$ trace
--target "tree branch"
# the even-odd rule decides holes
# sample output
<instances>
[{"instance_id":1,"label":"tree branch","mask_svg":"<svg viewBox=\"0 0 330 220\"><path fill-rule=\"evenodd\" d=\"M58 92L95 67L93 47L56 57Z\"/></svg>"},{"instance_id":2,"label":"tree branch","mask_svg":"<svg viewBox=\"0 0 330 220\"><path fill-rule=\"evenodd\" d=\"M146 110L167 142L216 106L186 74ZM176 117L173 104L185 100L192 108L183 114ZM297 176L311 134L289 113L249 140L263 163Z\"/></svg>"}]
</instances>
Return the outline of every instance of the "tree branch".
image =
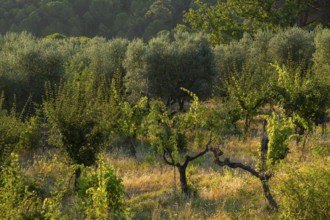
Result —
<instances>
[{"instance_id":1,"label":"tree branch","mask_svg":"<svg viewBox=\"0 0 330 220\"><path fill-rule=\"evenodd\" d=\"M260 179L261 180L267 180L271 178L271 174L266 174L264 175L263 173L259 172L250 166L248 165L243 164L239 162L231 162L229 158L225 158L224 161L221 161L219 157L220 156L224 153L219 149L216 149L212 148L211 150L214 156L214 163L218 165L219 166L228 166L228 167L236 169L236 168L240 168L248 172L252 175Z\"/></svg>"},{"instance_id":2,"label":"tree branch","mask_svg":"<svg viewBox=\"0 0 330 220\"><path fill-rule=\"evenodd\" d=\"M188 155L186 155L184 164L183 165L183 166L187 166L189 162L194 160L206 154L209 150L209 145L211 144L212 140L212 132L211 132L209 141L208 142L206 145L204 150L196 155L192 157L191 157Z\"/></svg>"},{"instance_id":3,"label":"tree branch","mask_svg":"<svg viewBox=\"0 0 330 220\"><path fill-rule=\"evenodd\" d=\"M173 166L175 166L173 159L171 157L172 162L171 162L167 159L166 154L167 153L164 149L163 154L163 158L166 164Z\"/></svg>"}]
</instances>

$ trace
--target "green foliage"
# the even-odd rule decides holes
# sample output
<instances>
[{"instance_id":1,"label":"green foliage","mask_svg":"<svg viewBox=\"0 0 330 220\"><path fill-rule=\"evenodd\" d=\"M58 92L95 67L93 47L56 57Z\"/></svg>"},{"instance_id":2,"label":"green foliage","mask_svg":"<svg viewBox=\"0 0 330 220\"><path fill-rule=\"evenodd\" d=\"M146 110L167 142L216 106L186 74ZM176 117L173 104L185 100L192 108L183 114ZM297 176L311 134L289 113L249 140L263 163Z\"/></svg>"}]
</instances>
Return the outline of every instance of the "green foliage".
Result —
<instances>
[{"instance_id":1,"label":"green foliage","mask_svg":"<svg viewBox=\"0 0 330 220\"><path fill-rule=\"evenodd\" d=\"M103 84L97 85L94 75L85 71L81 73L76 73L75 77L71 82L63 83L59 88L55 88L55 92L51 92L51 87L49 87L49 93L47 98L43 105L51 130L54 134L56 139L60 136L60 141L54 142L55 146L62 147L75 164L83 164L86 166L92 165L96 160L97 153L101 150L105 140L105 136L99 125L99 121L100 113L99 104L102 100L100 96Z\"/></svg>"},{"instance_id":2,"label":"green foliage","mask_svg":"<svg viewBox=\"0 0 330 220\"><path fill-rule=\"evenodd\" d=\"M318 31L317 30L314 40L315 48L315 52L313 55L314 67L317 75L320 79L323 82L329 86L330 84L330 79L329 75L330 69L330 61L329 63L330 57L330 50L328 45L330 44L330 29L322 29Z\"/></svg>"},{"instance_id":3,"label":"green foliage","mask_svg":"<svg viewBox=\"0 0 330 220\"><path fill-rule=\"evenodd\" d=\"M28 119L30 120L24 123L26 127L22 132L20 136L20 140L18 146L19 144L20 148L25 150L32 149L36 149L40 147L40 146L45 143L42 143L45 133L43 133L43 130L45 130L44 125L43 125L39 116L33 116Z\"/></svg>"},{"instance_id":4,"label":"green foliage","mask_svg":"<svg viewBox=\"0 0 330 220\"><path fill-rule=\"evenodd\" d=\"M233 39L240 39L243 35L244 32L252 32L261 29L265 30L266 29L277 31L282 27L291 27L295 25L304 26L308 24L299 21L305 20L302 18L308 10L314 7L312 3L308 0L301 1L289 0L280 3L276 0L264 1L260 0L256 1L245 1L235 0L223 1L217 0L214 4L199 0L195 1L196 7L189 10L184 16L184 20L194 31L210 33L210 42L215 45L220 43L227 42Z\"/></svg>"},{"instance_id":5,"label":"green foliage","mask_svg":"<svg viewBox=\"0 0 330 220\"><path fill-rule=\"evenodd\" d=\"M117 177L113 168L106 166L102 158L98 159L98 168L93 171L93 169L88 167L84 168L81 176L78 181L79 186L79 190L78 195L83 201L85 213L87 219L107 219L112 216L123 217L125 214L125 207L124 200L125 190L123 185L122 180Z\"/></svg>"},{"instance_id":6,"label":"green foliage","mask_svg":"<svg viewBox=\"0 0 330 220\"><path fill-rule=\"evenodd\" d=\"M182 88L183 91L190 95L193 99L187 112L172 114L171 109L167 108L163 102L159 100L150 101L150 110L146 120L146 125L148 128L148 135L152 147L157 150L159 154L163 154L165 152L171 156L175 163L179 162L183 152L196 149L203 149L210 137L208 131L219 132L214 122L219 118L210 117L212 110L208 113L206 109L200 107L198 97L193 93L188 90Z\"/></svg>"},{"instance_id":7,"label":"green foliage","mask_svg":"<svg viewBox=\"0 0 330 220\"><path fill-rule=\"evenodd\" d=\"M215 59L215 63L218 75L222 81L228 79L232 73L232 72L236 71L240 71L245 63L249 62L249 50L252 49L252 45L253 40L251 36L246 33L240 41L232 41L227 45L223 44L217 45L214 49Z\"/></svg>"},{"instance_id":8,"label":"green foliage","mask_svg":"<svg viewBox=\"0 0 330 220\"><path fill-rule=\"evenodd\" d=\"M227 91L229 101L233 102L237 106L239 113L240 111L241 119L245 119L244 133L247 134L252 118L260 113L262 107L271 101L270 93L271 85L270 87L271 73L267 69L260 67L254 65L250 63L243 64L241 72L235 71L225 82L225 87Z\"/></svg>"},{"instance_id":9,"label":"green foliage","mask_svg":"<svg viewBox=\"0 0 330 220\"><path fill-rule=\"evenodd\" d=\"M127 89L128 95L128 99L136 101L142 96L146 96L150 98L161 98L164 102L169 103L175 102L179 104L182 111L184 102L189 96L180 90L181 87L187 88L203 98L209 95L208 91L212 84L212 80L214 76L213 61L213 56L211 48L206 39L203 35L198 35L181 32L174 33L174 39L173 41L167 33L161 34L156 38L151 39L147 45L138 40L133 42L128 46L126 58L124 62L127 73L125 77L124 84Z\"/></svg>"},{"instance_id":10,"label":"green foliage","mask_svg":"<svg viewBox=\"0 0 330 220\"><path fill-rule=\"evenodd\" d=\"M275 113L271 113L273 114L267 117L267 130L269 142L268 141L267 161L273 164L276 163L285 158L289 151L288 144L290 136L292 136L294 128L294 126L291 120L289 119L284 118L279 115Z\"/></svg>"},{"instance_id":11,"label":"green foliage","mask_svg":"<svg viewBox=\"0 0 330 220\"><path fill-rule=\"evenodd\" d=\"M196 1L197 9L190 9L184 16L184 21L190 25L195 31L202 32L210 33L210 40L212 44L217 44L228 41L233 38L240 38L246 30L246 26L241 26L241 19L236 19L238 20L233 19L234 15L230 4L219 1L214 5L209 5L200 1Z\"/></svg>"},{"instance_id":12,"label":"green foliage","mask_svg":"<svg viewBox=\"0 0 330 220\"><path fill-rule=\"evenodd\" d=\"M18 146L20 141L20 138L25 128L25 124L21 121L19 117L17 117L15 107L12 108L11 112L6 111L8 110L3 109L3 96L0 96L0 164L2 164L11 153L17 150L18 150Z\"/></svg>"},{"instance_id":13,"label":"green foliage","mask_svg":"<svg viewBox=\"0 0 330 220\"><path fill-rule=\"evenodd\" d=\"M19 219L40 219L44 218L44 214L42 208L42 200L37 193L32 187L28 185L27 179L23 172L19 162L17 154L12 153L12 154L8 156L8 162L1 171L2 174L0 180L0 207L2 211L0 214L0 218L5 219L12 219L10 218Z\"/></svg>"},{"instance_id":14,"label":"green foliage","mask_svg":"<svg viewBox=\"0 0 330 220\"><path fill-rule=\"evenodd\" d=\"M303 166L297 169L290 169L284 179L278 186L279 199L281 206L281 217L284 219L328 219L330 207L328 201L330 189L330 173L329 166L326 165L327 161L322 161L318 164Z\"/></svg>"},{"instance_id":15,"label":"green foliage","mask_svg":"<svg viewBox=\"0 0 330 220\"><path fill-rule=\"evenodd\" d=\"M291 64L298 65L302 63L310 64L312 59L312 55L315 50L313 41L314 37L314 33L302 29L297 27L293 27L279 32L272 37L269 43L268 56L272 58L272 62L280 65L288 65L287 61L291 61Z\"/></svg>"},{"instance_id":16,"label":"green foliage","mask_svg":"<svg viewBox=\"0 0 330 220\"><path fill-rule=\"evenodd\" d=\"M284 67L282 68L276 65L273 65L277 72L278 81L275 90L278 96L277 101L283 109L286 115L293 118L295 124L300 128L304 130L308 130L312 129L312 126L315 119L323 115L326 109L326 105L329 99L329 88L317 79L310 70L304 71L298 65L298 68L291 67L289 66L288 68Z\"/></svg>"},{"instance_id":17,"label":"green foliage","mask_svg":"<svg viewBox=\"0 0 330 220\"><path fill-rule=\"evenodd\" d=\"M64 57L67 55L61 51L57 41L51 41L48 39L42 40L38 40L30 34L23 32L19 34L13 33L7 33L4 37L4 44L0 51L0 91L4 91L6 97L5 108L9 109L9 106L15 101L19 112L22 110L28 100L32 97L32 102L36 102L40 105L44 91L44 83L47 81L51 81L54 83L58 83L60 78L64 73ZM17 100L13 100L15 96Z\"/></svg>"},{"instance_id":18,"label":"green foliage","mask_svg":"<svg viewBox=\"0 0 330 220\"><path fill-rule=\"evenodd\" d=\"M118 121L119 126L118 131L127 136L133 137L137 135L142 128L141 127L141 126L143 119L147 112L146 110L146 106L148 99L145 97L139 101L136 105L132 106L127 102L123 102L121 106L120 107L121 116Z\"/></svg>"},{"instance_id":19,"label":"green foliage","mask_svg":"<svg viewBox=\"0 0 330 220\"><path fill-rule=\"evenodd\" d=\"M86 39L82 41L77 38L78 42L72 42L75 47L72 59L70 59L68 63L72 64L76 69L76 71L81 71L83 68L87 71L92 72L99 77L105 77L110 82L115 72L118 70L122 73L124 73L124 69L122 65L122 61L124 60L128 44L128 40L119 38L113 39L108 41L104 38L99 37L95 37L91 39ZM72 77L72 74L69 73L67 77ZM68 46L72 43L67 42Z\"/></svg>"},{"instance_id":20,"label":"green foliage","mask_svg":"<svg viewBox=\"0 0 330 220\"><path fill-rule=\"evenodd\" d=\"M57 37L50 35L57 33L67 36L86 36L90 37L99 36L107 37L108 39L116 37L134 38L143 37L147 40L163 29L169 30L182 21L182 12L189 8L190 3L183 0L171 1L173 0L120 0L72 0L42 1L33 0L29 1L2 2L0 9L0 24L2 28L0 34L3 34L9 31L15 32L28 31L37 36ZM159 21L162 25L157 27L155 21ZM157 30L155 32L149 30L151 29ZM154 29L149 27L154 25Z\"/></svg>"},{"instance_id":21,"label":"green foliage","mask_svg":"<svg viewBox=\"0 0 330 220\"><path fill-rule=\"evenodd\" d=\"M153 147L161 154L165 149L174 155L173 156L178 154L177 144L176 141L177 133L173 132L172 131L172 135L170 129L173 125L173 118L170 117L170 113L163 102L159 100L155 100L150 102L150 111L147 117L146 121L148 129L148 133L151 145ZM177 155L175 158L177 159Z\"/></svg>"},{"instance_id":22,"label":"green foliage","mask_svg":"<svg viewBox=\"0 0 330 220\"><path fill-rule=\"evenodd\" d=\"M52 39L61 40L66 38L66 36L62 34L58 33L53 33L55 34L51 34L47 36L45 36L46 40L47 38Z\"/></svg>"},{"instance_id":23,"label":"green foliage","mask_svg":"<svg viewBox=\"0 0 330 220\"><path fill-rule=\"evenodd\" d=\"M127 48L126 57L124 61L124 66L127 72L127 73L124 79L124 83L126 90L127 88L126 94L127 92L127 98L130 103L136 103L141 96L146 96L148 93L148 78L146 74L145 58L147 49L146 45L144 44L142 40L134 40L130 42Z\"/></svg>"},{"instance_id":24,"label":"green foliage","mask_svg":"<svg viewBox=\"0 0 330 220\"><path fill-rule=\"evenodd\" d=\"M0 207L2 211L0 215L1 218L6 219L11 218L9 217L15 218L19 218L20 214L26 207L19 208L18 204L22 203L24 199L24 182L23 177L18 161L18 156L14 154L11 155L10 163L1 171L2 175L1 174L0 201ZM17 207L19 209L14 209Z\"/></svg>"},{"instance_id":25,"label":"green foliage","mask_svg":"<svg viewBox=\"0 0 330 220\"><path fill-rule=\"evenodd\" d=\"M85 218L89 219L126 218L123 184L112 168L107 167L101 159L97 168L93 170L90 166L96 163L98 153L106 146L111 146L113 140L134 141L142 138L150 143L154 150L167 158L169 164L186 168L191 159L188 155L204 149L212 131L212 144L222 143L224 139L231 138L238 120L245 119L248 126L252 119L269 109L284 113L267 116L268 123L267 132L269 137L267 160L272 165L283 159L288 151L288 141L294 129L293 124L304 131L313 129L314 120L325 115L329 108L328 51L328 29L309 32L298 28L276 29L277 33L268 31L246 34L238 41L211 47L206 35L164 31L145 43L141 39L130 41L120 38L109 40L101 37L89 38L85 37L73 38L56 34L40 40L25 32L20 34L9 33L0 37L0 91L4 91L0 98L0 207L0 218L37 219ZM70 16L78 7L80 12L78 17L84 19L83 28L90 27L110 36L124 31L128 33L138 24L150 26L150 32L155 32L173 22L170 17L178 10L172 5L177 5L180 9L187 8L188 1L137 1L74 0L63 2L40 1L47 13L43 15L44 23L60 9L63 17L70 17L72 23L79 18ZM54 145L70 157L70 163L57 160L40 162L34 157L29 161L25 161L37 147ZM232 34L239 37L246 23L238 17L236 26L222 27L221 40L229 39ZM284 187L283 202L293 204L282 212L284 217L294 218L296 195ZM213 85L219 82L222 102L210 101L203 103L198 99L211 98ZM312 153L325 159L328 154L326 142L312 147ZM82 169L77 195L72 190L72 176L77 173ZM47 33L58 28L67 33L67 27L59 27L61 22L42 30ZM300 186L294 176L286 181L290 187ZM156 158L148 158L150 167L157 165ZM304 174L301 178L314 184L314 179ZM58 149L42 148L48 151L47 158ZM16 153L21 153L24 164L20 165ZM187 171L193 174L198 168L196 164ZM138 33L150 36L142 26ZM0 9L0 27L2 15L9 12ZM318 201L318 192L312 197L311 201ZM258 1L250 5L261 7L262 2ZM263 167L265 176L271 171L267 167ZM24 11L18 11L17 16L24 17ZM116 14L108 12L119 12L123 7L127 11ZM129 11L134 11L136 18L132 19ZM158 20L147 22L143 19L157 18ZM218 72L218 81L214 81L215 71ZM256 16L266 16L262 10ZM255 9L248 8L247 15ZM311 58L314 51L313 38L315 46L312 65ZM205 160L195 160L198 165ZM115 33L108 29L115 26ZM310 213L322 213L313 209ZM269 61L278 65L269 66ZM307 187L308 195L313 191ZM304 208L304 202L297 205ZM224 10L223 14L233 12Z\"/></svg>"},{"instance_id":26,"label":"green foliage","mask_svg":"<svg viewBox=\"0 0 330 220\"><path fill-rule=\"evenodd\" d=\"M44 218L49 219L56 219L67 218L67 213L64 212L65 204L64 202L67 194L70 192L70 185L71 177L77 167L74 165L69 165L61 160L58 155L54 155L51 161L44 161L41 158L35 165L36 169L40 166L45 169L43 174L40 170L36 171L37 177L34 181L38 191L41 191L38 186L39 183L41 185L45 188L49 194L43 195L39 195L43 200L42 207Z\"/></svg>"},{"instance_id":27,"label":"green foliage","mask_svg":"<svg viewBox=\"0 0 330 220\"><path fill-rule=\"evenodd\" d=\"M60 219L69 217L65 211L65 199L70 191L70 180L76 166L70 166L64 161L60 159L57 153L52 152L52 156L50 153L46 155L35 157L33 162L27 166L19 163L19 158L17 154L13 153L9 155L7 161L2 167L0 181L0 207L2 211L0 214L0 219Z\"/></svg>"}]
</instances>

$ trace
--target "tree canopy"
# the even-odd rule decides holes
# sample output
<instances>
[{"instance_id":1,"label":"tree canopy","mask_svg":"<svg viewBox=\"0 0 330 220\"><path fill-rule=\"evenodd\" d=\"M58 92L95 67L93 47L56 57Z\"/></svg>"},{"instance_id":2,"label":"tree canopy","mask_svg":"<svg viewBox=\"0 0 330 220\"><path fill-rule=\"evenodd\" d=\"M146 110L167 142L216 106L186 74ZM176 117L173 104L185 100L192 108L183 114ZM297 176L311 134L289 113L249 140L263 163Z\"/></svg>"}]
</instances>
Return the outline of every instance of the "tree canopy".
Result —
<instances>
[{"instance_id":1,"label":"tree canopy","mask_svg":"<svg viewBox=\"0 0 330 220\"><path fill-rule=\"evenodd\" d=\"M225 1L217 0L216 3L211 3L207 1L196 0L196 8L191 8L185 15L185 22L194 30L210 33L212 42L216 44L229 41L233 38L238 39L242 37L244 32L252 32L259 29L267 29L276 31L280 29L280 28L296 26L303 27L313 24L314 25L320 23L329 26L329 18L322 13L329 13L330 9L329 5L323 1L305 0L301 1L291 0L282 1L278 0L263 1L263 0L252 1L246 0L229 0Z\"/></svg>"}]
</instances>

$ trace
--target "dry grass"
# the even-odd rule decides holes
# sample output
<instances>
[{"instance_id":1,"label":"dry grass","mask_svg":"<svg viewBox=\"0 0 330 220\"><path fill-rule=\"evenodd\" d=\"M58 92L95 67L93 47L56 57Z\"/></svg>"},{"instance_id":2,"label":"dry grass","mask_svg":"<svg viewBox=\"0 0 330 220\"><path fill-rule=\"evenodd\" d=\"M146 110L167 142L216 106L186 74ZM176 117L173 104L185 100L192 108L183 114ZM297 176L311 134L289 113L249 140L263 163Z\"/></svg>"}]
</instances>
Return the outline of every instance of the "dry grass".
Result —
<instances>
[{"instance_id":1,"label":"dry grass","mask_svg":"<svg viewBox=\"0 0 330 220\"><path fill-rule=\"evenodd\" d=\"M195 193L188 198L180 194L179 173L175 170L175 178L173 167L164 164L161 158L151 157L146 145L138 149L138 159L133 159L121 152L117 153L109 152L105 153L105 162L115 168L117 175L121 177L126 190L126 201L133 219L202 219L276 219L278 216L267 209L267 202L263 195L260 181L246 172L238 169L220 168L213 164L211 154L207 155L202 159L189 165L187 170L188 182ZM270 187L276 198L277 192L275 186L281 182L285 176L288 168L298 167L302 164L312 164L317 159L327 164L330 159L329 155L330 141L329 137L324 137L312 134L308 140L304 157L302 157L301 145L296 145L295 140L290 141L290 153L286 159L273 170L275 174L270 183ZM257 164L260 138L249 138L244 141L233 138L225 142L221 148L224 152L226 157L254 166ZM68 171L66 167L67 162L62 157L54 157L56 152L52 152L52 155L43 155L32 157L31 166L27 166L25 173L29 176L41 175L47 178L46 182L56 181L51 179Z\"/></svg>"},{"instance_id":2,"label":"dry grass","mask_svg":"<svg viewBox=\"0 0 330 220\"><path fill-rule=\"evenodd\" d=\"M174 179L173 168L164 164L160 157L147 163L144 159L148 157L148 153L140 153L137 159L129 159L125 156L112 156L108 155L107 159L108 163L115 167L119 176L123 179L127 194L127 201L129 205L133 219L236 219L274 219L278 218L277 214L269 212L266 199L264 198L260 181L246 172L238 169L222 168L217 167L213 164L211 155L208 155L202 160L197 163L193 163L188 166L187 173L189 182L192 188L197 193L193 196L185 197L180 194L179 183L179 176L177 171ZM257 164L258 156L258 150L260 147L260 138L249 138L244 141L234 138L225 142L221 148L224 152L226 157L254 166ZM286 168L302 162L301 143L298 147L293 139L290 143L290 153L285 161L277 166L274 171L275 175L270 182L270 186L276 198L275 186L284 178ZM311 150L317 146L330 146L329 138L321 138L316 135L312 135L307 142L304 160L307 163L313 163L314 157Z\"/></svg>"},{"instance_id":3,"label":"dry grass","mask_svg":"<svg viewBox=\"0 0 330 220\"><path fill-rule=\"evenodd\" d=\"M257 216L263 216L268 214L264 208L266 204L261 191L261 186L257 179L242 171L225 168L210 167L205 163L189 166L187 170L188 178L191 186L198 193L194 196L188 197L183 197L180 192L179 185L179 176L177 170L175 180L173 167L165 165L161 161L151 164L137 160L118 157L114 158L107 156L108 163L114 166L124 183L127 195L127 201L130 207L133 219L231 219L240 215L238 214L241 210L245 210L241 216L250 216L250 220ZM176 179L176 185L173 183Z\"/></svg>"}]
</instances>

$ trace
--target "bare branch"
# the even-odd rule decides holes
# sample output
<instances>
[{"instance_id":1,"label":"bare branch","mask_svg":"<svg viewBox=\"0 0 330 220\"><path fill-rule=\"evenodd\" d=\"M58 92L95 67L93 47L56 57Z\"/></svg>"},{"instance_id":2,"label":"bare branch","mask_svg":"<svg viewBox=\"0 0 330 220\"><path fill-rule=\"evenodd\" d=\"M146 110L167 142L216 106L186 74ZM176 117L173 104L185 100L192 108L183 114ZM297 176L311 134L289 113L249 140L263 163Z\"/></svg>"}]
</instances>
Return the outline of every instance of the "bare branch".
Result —
<instances>
[{"instance_id":1,"label":"bare branch","mask_svg":"<svg viewBox=\"0 0 330 220\"><path fill-rule=\"evenodd\" d=\"M240 168L248 172L252 175L260 179L261 180L267 180L271 178L271 174L266 174L264 175L263 173L259 172L252 167L248 165L243 164L239 162L231 162L229 158L225 158L224 161L220 160L219 156L223 155L223 153L220 149L216 149L212 148L211 150L214 156L214 163L218 165L219 166L228 166L228 167L236 169L236 168Z\"/></svg>"}]
</instances>

